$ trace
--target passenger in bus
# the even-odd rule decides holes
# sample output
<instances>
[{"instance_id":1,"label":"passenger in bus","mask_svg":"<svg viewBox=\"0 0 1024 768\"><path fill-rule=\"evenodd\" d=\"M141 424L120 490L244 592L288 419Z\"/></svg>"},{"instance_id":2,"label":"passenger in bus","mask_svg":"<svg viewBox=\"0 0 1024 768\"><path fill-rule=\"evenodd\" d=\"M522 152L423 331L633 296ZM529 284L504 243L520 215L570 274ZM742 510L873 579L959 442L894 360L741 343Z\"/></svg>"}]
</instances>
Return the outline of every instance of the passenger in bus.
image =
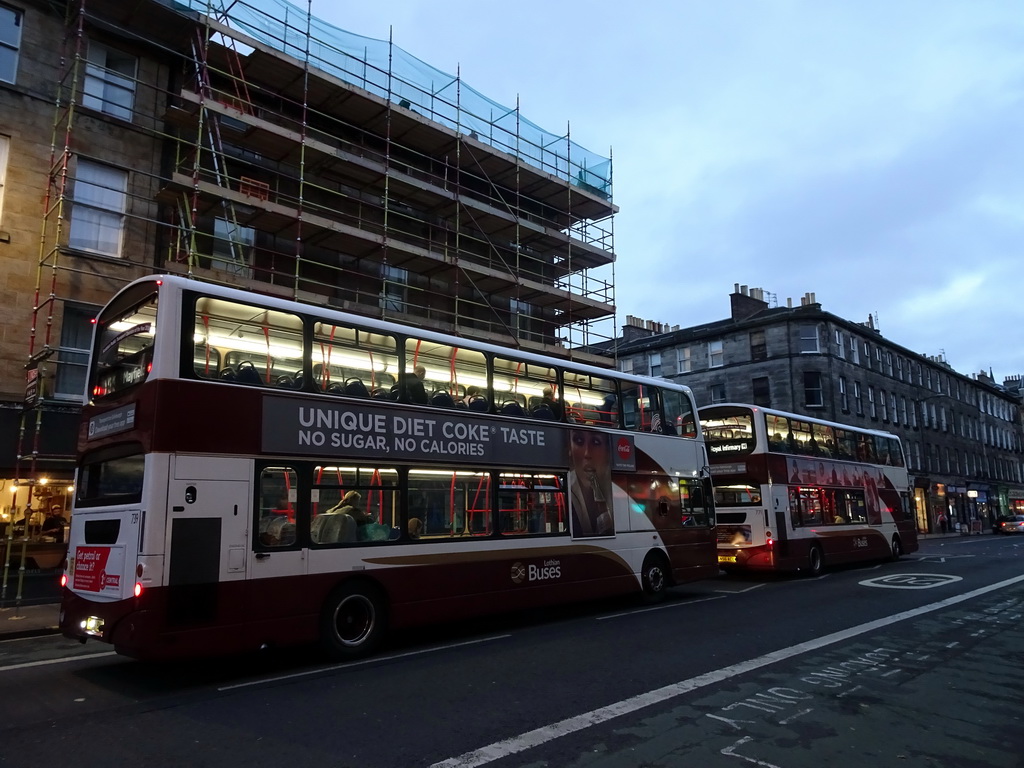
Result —
<instances>
[{"instance_id":1,"label":"passenger in bus","mask_svg":"<svg viewBox=\"0 0 1024 768\"><path fill-rule=\"evenodd\" d=\"M423 524L421 519L417 517L413 517L409 519L407 528L410 539L419 539L422 534Z\"/></svg>"},{"instance_id":2,"label":"passenger in bus","mask_svg":"<svg viewBox=\"0 0 1024 768\"><path fill-rule=\"evenodd\" d=\"M593 536L612 535L616 532L614 527L610 452L607 434L594 430L573 430L570 434L570 470L568 479L571 499L573 536Z\"/></svg>"},{"instance_id":3,"label":"passenger in bus","mask_svg":"<svg viewBox=\"0 0 1024 768\"><path fill-rule=\"evenodd\" d=\"M542 402L551 410L554 420L558 421L562 421L562 407L560 402L555 399L553 389L550 385L543 387L542 398Z\"/></svg>"},{"instance_id":4,"label":"passenger in bus","mask_svg":"<svg viewBox=\"0 0 1024 768\"><path fill-rule=\"evenodd\" d=\"M421 364L416 364L412 374L404 373L400 374L400 383L405 389L406 396L410 402L424 405L428 403L428 396L425 388L426 368Z\"/></svg>"},{"instance_id":5,"label":"passenger in bus","mask_svg":"<svg viewBox=\"0 0 1024 768\"><path fill-rule=\"evenodd\" d=\"M345 493L340 502L328 511L326 514L348 514L358 525L364 525L372 521L372 517L365 511L357 507L361 500L361 494L356 491L350 491Z\"/></svg>"}]
</instances>

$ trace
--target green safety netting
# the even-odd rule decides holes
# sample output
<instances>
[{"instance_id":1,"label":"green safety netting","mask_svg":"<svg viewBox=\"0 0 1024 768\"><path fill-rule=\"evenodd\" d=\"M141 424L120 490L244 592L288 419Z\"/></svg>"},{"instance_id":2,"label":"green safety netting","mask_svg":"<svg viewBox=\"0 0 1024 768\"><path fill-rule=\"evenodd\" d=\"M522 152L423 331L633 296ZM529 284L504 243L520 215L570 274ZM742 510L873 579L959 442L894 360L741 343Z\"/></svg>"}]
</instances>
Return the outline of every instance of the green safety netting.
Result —
<instances>
[{"instance_id":1,"label":"green safety netting","mask_svg":"<svg viewBox=\"0 0 1024 768\"><path fill-rule=\"evenodd\" d=\"M546 131L523 117L517 108L504 107L467 85L460 77L447 74L425 63L389 42L353 34L318 19L285 0L252 0L245 2L226 0L176 0L175 5L216 18L220 22L317 69L419 113L436 122L520 158L523 162L610 200L612 160L580 147L565 135L559 136Z\"/></svg>"}]
</instances>

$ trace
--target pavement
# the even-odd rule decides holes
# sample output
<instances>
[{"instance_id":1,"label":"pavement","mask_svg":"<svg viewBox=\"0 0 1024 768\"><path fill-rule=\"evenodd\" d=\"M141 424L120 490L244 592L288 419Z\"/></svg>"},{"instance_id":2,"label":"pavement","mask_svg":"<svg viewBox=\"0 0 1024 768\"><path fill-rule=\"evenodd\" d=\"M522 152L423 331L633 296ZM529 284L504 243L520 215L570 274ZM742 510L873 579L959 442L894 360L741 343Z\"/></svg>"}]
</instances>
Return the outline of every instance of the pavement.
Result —
<instances>
[{"instance_id":1,"label":"pavement","mask_svg":"<svg viewBox=\"0 0 1024 768\"><path fill-rule=\"evenodd\" d=\"M42 604L24 605L19 606L15 605L0 608L0 641L4 640L57 634L60 604L55 602Z\"/></svg>"},{"instance_id":2,"label":"pavement","mask_svg":"<svg viewBox=\"0 0 1024 768\"><path fill-rule=\"evenodd\" d=\"M59 602L50 602L39 604L27 604L17 605L14 601L8 600L0 606L0 641L11 639L26 638L57 634L60 608ZM965 535L954 532L943 534L929 534L919 535L919 539L953 538Z\"/></svg>"}]
</instances>

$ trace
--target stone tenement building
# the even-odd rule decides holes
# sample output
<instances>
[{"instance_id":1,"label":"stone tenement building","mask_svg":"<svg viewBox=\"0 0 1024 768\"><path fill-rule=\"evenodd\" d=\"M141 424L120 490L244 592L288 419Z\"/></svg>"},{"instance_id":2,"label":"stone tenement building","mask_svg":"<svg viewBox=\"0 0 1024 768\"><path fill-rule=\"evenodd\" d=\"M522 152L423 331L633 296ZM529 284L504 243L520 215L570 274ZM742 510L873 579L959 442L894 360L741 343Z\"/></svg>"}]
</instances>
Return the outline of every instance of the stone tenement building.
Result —
<instances>
[{"instance_id":1,"label":"stone tenement building","mask_svg":"<svg viewBox=\"0 0 1024 768\"><path fill-rule=\"evenodd\" d=\"M530 123L516 108L503 106L389 43L346 32L311 16L308 5L269 0L224 4L198 0L2 0L0 15L0 285L0 482L20 490L4 494L3 516L25 506L67 501L77 417L83 397L92 316L114 292L142 274L169 272L478 338L484 341L607 365L607 360L580 351L614 313L611 160Z\"/></svg>"},{"instance_id":2,"label":"stone tenement building","mask_svg":"<svg viewBox=\"0 0 1024 768\"><path fill-rule=\"evenodd\" d=\"M871 317L864 323L851 322L824 311L811 292L802 298L798 306L770 307L763 290L736 285L730 299L730 318L690 328L670 327L629 317L617 342L618 367L623 371L659 376L691 386L698 403L745 402L900 435L914 482L919 529L932 531L940 509L963 523L976 518L986 521L999 514L1024 511L1024 438L1020 376L999 385L986 373L968 376L955 372L943 358L919 355L882 336Z\"/></svg>"}]
</instances>

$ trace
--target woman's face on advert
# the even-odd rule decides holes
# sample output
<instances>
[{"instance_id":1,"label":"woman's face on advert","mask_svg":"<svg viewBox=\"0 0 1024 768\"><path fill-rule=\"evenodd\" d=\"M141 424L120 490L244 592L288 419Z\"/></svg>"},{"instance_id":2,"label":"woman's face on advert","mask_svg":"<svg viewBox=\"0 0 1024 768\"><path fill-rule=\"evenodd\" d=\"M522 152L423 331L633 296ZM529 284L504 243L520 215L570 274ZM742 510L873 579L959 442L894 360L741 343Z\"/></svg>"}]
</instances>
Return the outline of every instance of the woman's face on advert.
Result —
<instances>
[{"instance_id":1,"label":"woman's face on advert","mask_svg":"<svg viewBox=\"0 0 1024 768\"><path fill-rule=\"evenodd\" d=\"M574 431L571 435L571 458L573 467L579 471L585 472L598 470L607 467L607 438L602 432Z\"/></svg>"}]
</instances>

